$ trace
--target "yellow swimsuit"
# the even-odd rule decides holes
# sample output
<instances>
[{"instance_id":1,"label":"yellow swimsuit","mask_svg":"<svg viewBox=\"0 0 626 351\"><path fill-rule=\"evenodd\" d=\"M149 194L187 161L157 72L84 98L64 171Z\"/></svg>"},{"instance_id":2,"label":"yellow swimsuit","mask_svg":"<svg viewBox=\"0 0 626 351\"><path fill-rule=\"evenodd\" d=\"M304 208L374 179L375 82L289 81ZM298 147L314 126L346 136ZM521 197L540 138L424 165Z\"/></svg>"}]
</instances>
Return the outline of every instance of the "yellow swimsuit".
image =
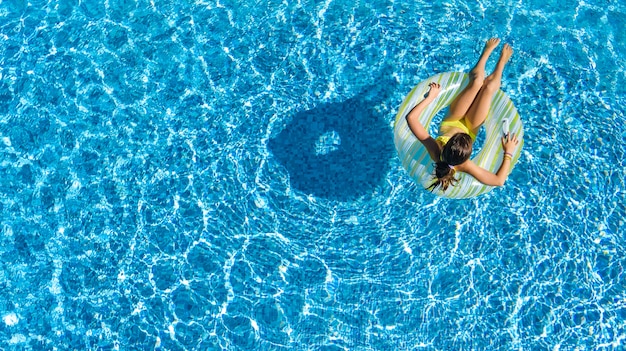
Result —
<instances>
[{"instance_id":1,"label":"yellow swimsuit","mask_svg":"<svg viewBox=\"0 0 626 351\"><path fill-rule=\"evenodd\" d=\"M442 121L440 125L439 133L440 135L435 139L441 143L443 147L448 142L451 137L450 136L442 135L442 127L452 127L460 129L471 137L473 142L476 138L476 134L472 133L468 126L465 123L465 119L453 121Z\"/></svg>"}]
</instances>

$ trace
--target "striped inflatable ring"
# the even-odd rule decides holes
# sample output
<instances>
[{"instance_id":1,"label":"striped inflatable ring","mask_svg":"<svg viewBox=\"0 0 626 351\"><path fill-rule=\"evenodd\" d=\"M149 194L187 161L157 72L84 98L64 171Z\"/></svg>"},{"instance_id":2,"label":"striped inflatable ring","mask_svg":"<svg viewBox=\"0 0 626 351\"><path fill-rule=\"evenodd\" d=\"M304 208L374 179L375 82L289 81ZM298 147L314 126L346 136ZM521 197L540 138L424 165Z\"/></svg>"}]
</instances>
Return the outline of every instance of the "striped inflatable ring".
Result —
<instances>
[{"instance_id":1,"label":"striped inflatable ring","mask_svg":"<svg viewBox=\"0 0 626 351\"><path fill-rule=\"evenodd\" d=\"M394 142L403 166L417 183L421 184L425 189L433 183L434 163L426 149L410 130L406 121L406 116L423 97L429 89L428 84L435 81L441 85L440 95L428 106L420 117L420 121L426 130L430 131L430 125L435 115L444 108L450 105L453 100L469 82L469 76L462 72L448 72L435 75L421 82L413 88L404 100L396 117L394 129ZM477 165L494 173L498 170L503 158L501 139L503 133L510 132L516 134L521 143L516 149L513 156L511 166L512 170L520 156L523 143L523 126L517 110L507 95L499 89L494 98L489 113L483 125L486 132L485 141L482 146L474 145L481 150L472 159ZM459 171L455 176L460 181L443 192L440 188L433 191L437 195L448 198L469 198L489 192L493 187L482 184L470 175Z\"/></svg>"}]
</instances>

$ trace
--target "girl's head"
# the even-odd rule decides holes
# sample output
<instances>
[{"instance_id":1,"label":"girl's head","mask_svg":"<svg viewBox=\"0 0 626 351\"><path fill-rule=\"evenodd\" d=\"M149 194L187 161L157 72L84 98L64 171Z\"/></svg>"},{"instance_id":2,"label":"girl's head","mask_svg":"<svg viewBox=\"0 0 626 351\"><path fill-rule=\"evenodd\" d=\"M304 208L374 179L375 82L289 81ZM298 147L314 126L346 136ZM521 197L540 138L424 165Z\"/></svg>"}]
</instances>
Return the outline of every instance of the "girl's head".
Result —
<instances>
[{"instance_id":1,"label":"girl's head","mask_svg":"<svg viewBox=\"0 0 626 351\"><path fill-rule=\"evenodd\" d=\"M459 180L454 178L455 171L452 167L460 164L468 160L472 152L473 141L469 135L465 133L457 133L449 139L449 140L444 146L441 152L441 160L435 163L435 182L427 189L432 191L440 186L444 192L449 186L454 184Z\"/></svg>"}]
</instances>

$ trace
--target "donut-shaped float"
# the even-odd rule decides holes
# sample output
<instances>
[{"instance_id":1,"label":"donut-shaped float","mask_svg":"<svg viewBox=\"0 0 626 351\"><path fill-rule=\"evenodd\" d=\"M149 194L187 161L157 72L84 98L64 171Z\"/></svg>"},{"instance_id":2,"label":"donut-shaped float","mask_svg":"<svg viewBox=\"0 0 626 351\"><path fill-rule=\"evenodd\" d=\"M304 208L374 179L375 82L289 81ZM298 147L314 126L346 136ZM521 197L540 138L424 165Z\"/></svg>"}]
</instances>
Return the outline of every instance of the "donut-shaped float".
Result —
<instances>
[{"instance_id":1,"label":"donut-shaped float","mask_svg":"<svg viewBox=\"0 0 626 351\"><path fill-rule=\"evenodd\" d=\"M432 120L441 110L447 107L469 82L468 74L461 72L447 72L435 75L417 84L405 98L397 114L394 129L394 142L402 164L413 180L420 184L426 189L433 183L434 163L426 149L410 130L406 120L407 115L429 90L428 84L435 81L441 85L441 91L435 100L429 104L419 118L425 129L429 132ZM487 117L483 125L486 133L485 140L479 151L472 159L475 164L495 174L500 166L504 155L501 143L501 138L504 133L510 132L515 134L520 142L513 154L510 167L512 171L521 153L523 142L523 126L519 115L512 101L503 91L499 90L494 97ZM448 198L471 198L488 192L495 187L482 184L470 175L463 172L456 172L455 177L460 180L454 186L450 186L445 192L439 187L433 191L437 195Z\"/></svg>"}]
</instances>

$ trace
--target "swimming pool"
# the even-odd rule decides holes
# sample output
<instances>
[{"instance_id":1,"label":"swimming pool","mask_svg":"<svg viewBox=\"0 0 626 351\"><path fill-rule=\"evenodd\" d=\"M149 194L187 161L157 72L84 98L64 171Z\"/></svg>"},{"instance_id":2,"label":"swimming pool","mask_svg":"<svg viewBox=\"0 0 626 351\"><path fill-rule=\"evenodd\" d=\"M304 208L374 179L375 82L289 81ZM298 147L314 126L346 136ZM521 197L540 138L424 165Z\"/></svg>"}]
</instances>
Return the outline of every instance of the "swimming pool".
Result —
<instances>
[{"instance_id":1,"label":"swimming pool","mask_svg":"<svg viewBox=\"0 0 626 351\"><path fill-rule=\"evenodd\" d=\"M564 5L558 1L449 3L372 1L279 2L109 0L105 1L0 1L0 106L2 235L0 239L0 347L7 349L60 350L257 350L623 350L626 336L624 205L626 6L613 0ZM485 39L497 35L514 46L515 54L506 70L502 88L515 103L526 125L523 154L505 187L468 201L445 200L431 195L412 182L400 164L393 146L392 124L399 105L412 86L435 73L470 69Z\"/></svg>"}]
</instances>

